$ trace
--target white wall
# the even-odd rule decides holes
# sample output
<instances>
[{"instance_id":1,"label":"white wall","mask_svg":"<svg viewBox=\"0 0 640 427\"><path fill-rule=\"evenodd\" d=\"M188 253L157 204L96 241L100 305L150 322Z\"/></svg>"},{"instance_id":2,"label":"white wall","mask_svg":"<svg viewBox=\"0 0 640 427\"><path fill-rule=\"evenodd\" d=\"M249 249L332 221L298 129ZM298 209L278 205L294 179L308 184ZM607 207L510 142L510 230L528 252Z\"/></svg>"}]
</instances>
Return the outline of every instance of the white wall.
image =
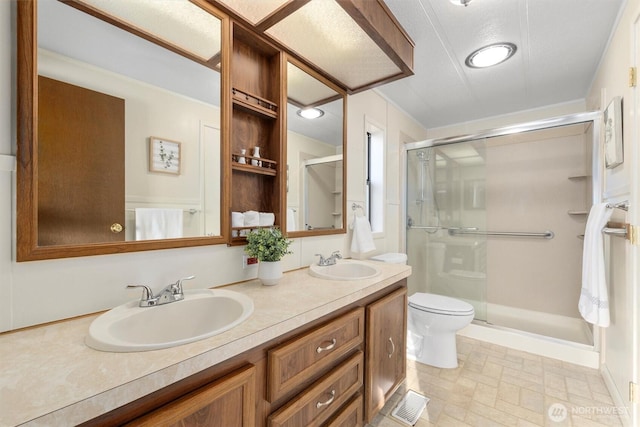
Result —
<instances>
[{"instance_id":1,"label":"white wall","mask_svg":"<svg viewBox=\"0 0 640 427\"><path fill-rule=\"evenodd\" d=\"M624 163L612 170L606 169L602 193L605 200L629 200L631 205L628 215L619 211L615 213L616 220L638 224L639 219L640 185L638 171L640 164L640 151L638 147L638 104L638 88L630 88L628 82L628 70L630 66L640 67L640 53L637 45L632 48L640 39L634 39L634 21L640 17L640 0L629 0L621 16L587 98L587 104L590 108L605 109L613 97L623 96L623 121ZM611 315L611 325L603 332L603 370L608 385L616 404L626 406L631 410L633 405L628 400L628 381L639 382L638 373L640 369L639 352L640 323L638 324L638 306L640 302L638 276L639 250L627 241L608 239L609 243L609 291ZM636 426L639 421L637 403L629 423Z\"/></svg>"},{"instance_id":2,"label":"white wall","mask_svg":"<svg viewBox=\"0 0 640 427\"><path fill-rule=\"evenodd\" d=\"M0 171L0 306L0 331L4 331L81 315L111 308L126 301L139 297L138 292L124 289L125 285L132 283L146 283L156 290L181 277L194 274L197 279L185 283L187 288L209 287L254 278L257 272L256 267L242 269L242 247L227 247L223 245L77 258L16 263L12 254L15 243L13 222L15 189L13 174ZM400 134L409 135L415 139L425 138L427 132L372 91L348 98L348 200L357 199L364 200L363 169L364 120L366 116L373 116L387 131L387 149L392 160L387 163L389 169L398 170L398 163L392 164L399 155ZM15 126L16 102L11 73L15 68L15 27L14 2L0 2L0 93L12 95L11 102L0 103L0 154L15 154L16 140ZM339 249L348 255L350 235L332 236L295 239L292 249L294 253L284 258L285 269L290 270L308 265L315 259L314 254L320 252L327 254ZM386 234L390 243L384 240L377 242L379 250L399 250L397 241L398 227ZM394 177L388 189L394 203L393 211L398 207L399 182ZM395 218L393 212L388 218Z\"/></svg>"},{"instance_id":3,"label":"white wall","mask_svg":"<svg viewBox=\"0 0 640 427\"><path fill-rule=\"evenodd\" d=\"M16 64L11 60L15 55L15 21L11 12L12 4L6 1L0 3L0 93L4 94L3 100L0 104L0 158L0 165L12 162L10 156L15 154L13 142L15 138L15 101L8 103L9 99L15 100L14 78L13 73ZM11 226L13 206L13 193L15 173L9 172L10 167L0 167L0 295L4 295L0 300L0 331L7 329L11 322L12 310L12 265L11 260L14 243Z\"/></svg>"},{"instance_id":4,"label":"white wall","mask_svg":"<svg viewBox=\"0 0 640 427\"><path fill-rule=\"evenodd\" d=\"M349 115L347 159L348 166L347 199L347 224L351 223L353 218L352 203L365 204L366 134L369 124L384 131L386 150L385 167L386 189L385 233L375 237L376 253L391 252L406 252L401 238L405 221L401 218L402 206L402 174L403 170L401 152L405 143L426 139L427 133L423 127L375 91L368 91L349 97L348 101Z\"/></svg>"}]
</instances>

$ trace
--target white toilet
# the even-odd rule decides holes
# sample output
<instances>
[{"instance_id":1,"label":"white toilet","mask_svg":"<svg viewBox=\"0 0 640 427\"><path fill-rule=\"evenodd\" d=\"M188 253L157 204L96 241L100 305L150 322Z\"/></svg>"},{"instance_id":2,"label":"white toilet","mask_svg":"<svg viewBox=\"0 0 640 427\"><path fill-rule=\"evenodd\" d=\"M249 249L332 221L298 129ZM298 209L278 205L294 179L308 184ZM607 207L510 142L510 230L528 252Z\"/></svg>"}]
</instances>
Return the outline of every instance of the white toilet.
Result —
<instances>
[{"instance_id":1,"label":"white toilet","mask_svg":"<svg viewBox=\"0 0 640 427\"><path fill-rule=\"evenodd\" d=\"M429 365L442 368L454 368L458 367L456 341L456 332L469 324L474 319L474 309L471 304L454 298L428 293L415 293L409 297L408 318L408 357Z\"/></svg>"},{"instance_id":2,"label":"white toilet","mask_svg":"<svg viewBox=\"0 0 640 427\"><path fill-rule=\"evenodd\" d=\"M428 293L415 293L409 297L408 320L407 356L422 363L442 368L454 368L458 367L456 341L456 332L469 324L474 319L474 309L471 304L454 298ZM388 263L407 264L407 255L403 253L385 253L369 259Z\"/></svg>"}]
</instances>

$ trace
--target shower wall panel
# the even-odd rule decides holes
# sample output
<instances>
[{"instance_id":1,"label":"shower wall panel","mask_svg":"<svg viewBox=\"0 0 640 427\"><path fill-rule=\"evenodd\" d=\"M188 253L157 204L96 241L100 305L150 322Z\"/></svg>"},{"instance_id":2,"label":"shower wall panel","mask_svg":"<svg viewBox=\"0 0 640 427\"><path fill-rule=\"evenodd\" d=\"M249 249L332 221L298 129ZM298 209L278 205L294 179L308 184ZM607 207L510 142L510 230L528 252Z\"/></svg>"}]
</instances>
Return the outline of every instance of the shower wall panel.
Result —
<instances>
[{"instance_id":1,"label":"shower wall panel","mask_svg":"<svg viewBox=\"0 0 640 427\"><path fill-rule=\"evenodd\" d=\"M577 306L581 284L582 236L586 222L586 215L567 213L571 211L586 210L590 203L588 196L589 179L575 179L577 175L585 174L588 170L587 140L581 132L577 134L554 136L552 131L537 133L543 138L535 141L513 143L508 137L494 138L486 149L486 179L487 229L492 231L555 232L555 237L551 239L491 237L487 241L487 299L489 303L572 317L579 317Z\"/></svg>"}]
</instances>

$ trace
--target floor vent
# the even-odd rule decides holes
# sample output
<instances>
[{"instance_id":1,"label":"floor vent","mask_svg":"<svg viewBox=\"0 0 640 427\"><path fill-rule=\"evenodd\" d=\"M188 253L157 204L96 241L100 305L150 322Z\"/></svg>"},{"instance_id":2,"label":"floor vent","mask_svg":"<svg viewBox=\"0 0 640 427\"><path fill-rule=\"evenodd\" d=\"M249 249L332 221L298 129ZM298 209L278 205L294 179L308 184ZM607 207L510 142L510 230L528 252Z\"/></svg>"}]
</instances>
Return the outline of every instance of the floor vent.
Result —
<instances>
[{"instance_id":1,"label":"floor vent","mask_svg":"<svg viewBox=\"0 0 640 427\"><path fill-rule=\"evenodd\" d=\"M420 417L430 399L412 390L409 390L402 399L396 406L392 412L392 417L393 417L411 426L415 425L417 421Z\"/></svg>"}]
</instances>

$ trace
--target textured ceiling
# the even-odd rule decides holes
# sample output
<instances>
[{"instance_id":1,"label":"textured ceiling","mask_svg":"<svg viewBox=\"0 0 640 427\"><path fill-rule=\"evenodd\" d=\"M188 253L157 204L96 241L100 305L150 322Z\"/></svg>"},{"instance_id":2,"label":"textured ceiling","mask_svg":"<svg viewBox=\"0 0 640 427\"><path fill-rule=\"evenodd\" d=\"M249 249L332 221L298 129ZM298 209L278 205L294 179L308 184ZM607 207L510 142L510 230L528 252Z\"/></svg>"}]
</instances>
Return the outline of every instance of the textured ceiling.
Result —
<instances>
[{"instance_id":1,"label":"textured ceiling","mask_svg":"<svg viewBox=\"0 0 640 427\"><path fill-rule=\"evenodd\" d=\"M583 99L587 95L617 17L626 0L473 0L468 7L456 6L448 0L384 0L415 43L415 75L380 87L379 91L427 128L432 128ZM467 55L479 47L496 42L513 42L519 47L516 53L509 61L492 68L484 69L468 69L464 64Z\"/></svg>"}]
</instances>

